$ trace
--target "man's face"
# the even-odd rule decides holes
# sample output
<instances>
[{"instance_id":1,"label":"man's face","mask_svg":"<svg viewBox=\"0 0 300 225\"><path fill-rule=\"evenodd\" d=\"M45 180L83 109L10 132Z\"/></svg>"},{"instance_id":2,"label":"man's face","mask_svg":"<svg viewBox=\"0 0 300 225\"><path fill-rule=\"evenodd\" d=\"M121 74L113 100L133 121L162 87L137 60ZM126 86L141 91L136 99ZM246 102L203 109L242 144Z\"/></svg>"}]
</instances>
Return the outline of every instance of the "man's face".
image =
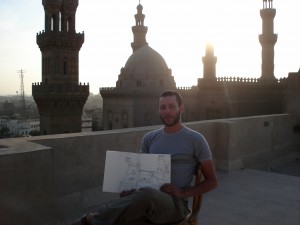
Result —
<instances>
[{"instance_id":1,"label":"man's face","mask_svg":"<svg viewBox=\"0 0 300 225\"><path fill-rule=\"evenodd\" d=\"M159 113L161 120L164 124L164 125L169 127L174 125L181 121L180 120L181 114L183 110L183 106L179 107L175 96L169 96L165 97L160 97L159 102Z\"/></svg>"}]
</instances>

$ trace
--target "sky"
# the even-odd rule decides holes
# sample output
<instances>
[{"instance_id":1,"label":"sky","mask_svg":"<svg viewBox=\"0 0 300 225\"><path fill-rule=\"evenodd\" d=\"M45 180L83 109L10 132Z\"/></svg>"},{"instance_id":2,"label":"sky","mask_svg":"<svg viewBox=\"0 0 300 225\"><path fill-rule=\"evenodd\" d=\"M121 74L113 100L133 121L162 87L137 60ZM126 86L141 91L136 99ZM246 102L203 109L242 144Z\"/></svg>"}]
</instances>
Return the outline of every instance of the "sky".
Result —
<instances>
[{"instance_id":1,"label":"sky","mask_svg":"<svg viewBox=\"0 0 300 225\"><path fill-rule=\"evenodd\" d=\"M205 47L207 43L213 44L217 58L216 71L217 77L231 76L260 78L261 72L261 46L258 40L258 36L262 31L262 21L259 13L263 6L263 0L141 0L145 17L144 25L148 27L146 39L150 47L162 55L172 72L177 86L184 87L197 85L197 79L203 76L203 67L202 58L205 53ZM100 87L115 87L120 71L132 53L131 42L133 42L133 35L131 29L135 24L134 16L137 12L138 0L79 0L76 16L76 32L85 32L85 41L79 53L79 82L90 84L90 92L98 95ZM44 29L44 11L41 0L0 0L0 95L17 95L21 88L20 70L24 71L24 85L25 95L32 95L31 88L32 83L41 81L41 53L36 42L36 34ZM300 67L300 0L273 0L273 6L276 10L276 15L274 21L274 32L278 34L278 39L275 45L275 66L274 73L276 78L287 77L289 72L297 72Z\"/></svg>"}]
</instances>

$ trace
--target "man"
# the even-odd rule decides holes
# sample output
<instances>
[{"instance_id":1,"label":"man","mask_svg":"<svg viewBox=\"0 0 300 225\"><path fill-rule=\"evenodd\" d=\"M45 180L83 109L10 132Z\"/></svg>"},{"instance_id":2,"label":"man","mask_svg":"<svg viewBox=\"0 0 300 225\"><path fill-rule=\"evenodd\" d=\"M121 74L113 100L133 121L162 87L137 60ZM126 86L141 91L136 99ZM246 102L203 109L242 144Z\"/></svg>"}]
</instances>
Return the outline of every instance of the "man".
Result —
<instances>
[{"instance_id":1,"label":"man","mask_svg":"<svg viewBox=\"0 0 300 225\"><path fill-rule=\"evenodd\" d=\"M126 190L120 193L120 198L103 205L97 213L90 213L85 216L79 221L71 225L111 225L140 224L144 221L160 224L177 222L183 220L186 216L188 212L188 205L187 198L210 191L217 187L217 179L213 165L211 153L208 145L204 137L199 133L186 127L181 124L181 115L184 109L181 96L177 92L169 91L162 93L159 99L159 115L165 127L150 132L145 135L143 139L141 152L145 153L162 154L171 154L171 183L164 184L157 190L150 188L142 188L138 190ZM201 164L201 169L204 179L202 182L194 186L190 186L193 175L199 163Z\"/></svg>"}]
</instances>

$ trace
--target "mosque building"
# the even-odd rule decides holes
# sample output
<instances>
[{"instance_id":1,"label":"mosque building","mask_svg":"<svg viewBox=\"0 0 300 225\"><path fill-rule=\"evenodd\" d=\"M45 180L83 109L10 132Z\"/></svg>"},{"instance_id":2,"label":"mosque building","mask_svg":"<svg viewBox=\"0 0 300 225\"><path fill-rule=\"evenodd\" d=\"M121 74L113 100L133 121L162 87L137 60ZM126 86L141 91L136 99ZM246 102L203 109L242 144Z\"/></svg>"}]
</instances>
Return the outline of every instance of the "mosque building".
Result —
<instances>
[{"instance_id":1,"label":"mosque building","mask_svg":"<svg viewBox=\"0 0 300 225\"><path fill-rule=\"evenodd\" d=\"M168 89L176 89L176 84L170 68L169 69L164 59L159 53L149 46L146 40L146 34L148 29L144 24L144 20L145 16L142 12L143 8L140 3L137 7L137 13L135 16L136 24L131 28L134 36L134 40L131 44L133 52L120 72L115 88L101 88L100 93L103 98L103 117L105 122L104 129L111 129L132 127L145 126L156 124L159 124L159 118L157 118L157 98L162 91Z\"/></svg>"},{"instance_id":2,"label":"mosque building","mask_svg":"<svg viewBox=\"0 0 300 225\"><path fill-rule=\"evenodd\" d=\"M164 59L157 51L150 47L146 39L148 28L144 23L145 17L143 13L143 7L139 2L135 19L135 24L132 28L133 35L132 52L124 66L120 70L115 87L100 87L100 93L103 99L103 129L107 130L133 127L137 127L162 124L157 113L158 96L165 90L175 90L181 94L184 102L185 110L182 116L182 122L198 121L202 120L249 116L283 113L291 113L300 114L300 72L289 73L287 78L277 79L274 75L274 47L277 41L277 36L274 32L274 18L277 10L273 7L273 0L262 0L264 6L260 11L262 22L262 33L258 38L261 45L261 78L224 77L217 75L216 70L217 58L214 54L214 48L210 45L206 46L206 52L202 58L203 66L203 75L194 86L187 88L178 88L171 70ZM51 134L81 131L81 118L83 107L89 94L89 85L79 83L79 52L84 40L84 33L77 33L75 29L76 11L78 4L78 0L42 0L45 12L45 30L37 34L37 42L42 54L42 82L32 84L32 94L39 110L41 134Z\"/></svg>"},{"instance_id":3,"label":"mosque building","mask_svg":"<svg viewBox=\"0 0 300 225\"><path fill-rule=\"evenodd\" d=\"M295 81L299 82L300 72L296 73L290 73L288 78L276 79L274 75L274 46L277 40L277 34L274 34L273 21L277 10L273 6L273 0L263 0L263 7L260 11L262 22L262 34L259 35L259 41L262 47L261 60L261 78L219 77L216 73L216 68L217 58L214 54L214 48L210 45L206 46L206 50L205 55L202 59L203 65L203 78L198 78L198 84L189 88L178 88L172 75L172 70L167 65L163 57L156 51L149 46L146 40L146 34L149 28L144 25L145 16L142 12L143 8L140 3L137 7L137 13L135 16L136 24L132 28L133 35L134 39L131 45L133 52L125 64L121 69L116 83L116 87L110 88L100 88L100 93L103 98L103 123L104 129L115 129L153 125L161 124L158 114L157 107L157 101L159 94L166 90L176 90L182 95L185 107L185 111L182 117L182 122L197 121L202 120L271 114L289 112L294 103L290 103L291 99L290 96L299 95L299 91L292 85Z\"/></svg>"}]
</instances>

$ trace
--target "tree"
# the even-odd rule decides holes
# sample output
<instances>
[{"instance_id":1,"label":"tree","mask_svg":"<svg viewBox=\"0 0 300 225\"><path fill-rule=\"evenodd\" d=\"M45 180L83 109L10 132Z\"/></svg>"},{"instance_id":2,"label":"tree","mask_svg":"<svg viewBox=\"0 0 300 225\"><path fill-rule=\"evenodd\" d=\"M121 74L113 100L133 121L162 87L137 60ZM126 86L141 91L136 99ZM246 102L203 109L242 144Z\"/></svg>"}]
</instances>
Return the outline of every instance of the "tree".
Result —
<instances>
[{"instance_id":1,"label":"tree","mask_svg":"<svg viewBox=\"0 0 300 225\"><path fill-rule=\"evenodd\" d=\"M9 128L7 127L2 127L0 130L0 138L5 138L10 136L9 133Z\"/></svg>"}]
</instances>

